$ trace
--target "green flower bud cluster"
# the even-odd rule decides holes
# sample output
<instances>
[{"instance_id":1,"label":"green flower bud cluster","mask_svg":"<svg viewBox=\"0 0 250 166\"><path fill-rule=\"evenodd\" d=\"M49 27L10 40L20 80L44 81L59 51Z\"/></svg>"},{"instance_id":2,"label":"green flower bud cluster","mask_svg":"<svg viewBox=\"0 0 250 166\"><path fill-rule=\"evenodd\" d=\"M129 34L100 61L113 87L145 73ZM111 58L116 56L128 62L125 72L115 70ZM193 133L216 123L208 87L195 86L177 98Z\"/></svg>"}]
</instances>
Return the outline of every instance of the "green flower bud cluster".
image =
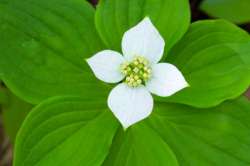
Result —
<instances>
[{"instance_id":1,"label":"green flower bud cluster","mask_svg":"<svg viewBox=\"0 0 250 166\"><path fill-rule=\"evenodd\" d=\"M125 75L125 79L124 81L128 86L132 87L136 87L140 85L145 84L147 80L149 80L151 76L151 71L152 73L150 66L149 68L149 64L148 60L143 57L139 56L138 56L134 58L132 62L126 62L121 65L121 72Z\"/></svg>"}]
</instances>

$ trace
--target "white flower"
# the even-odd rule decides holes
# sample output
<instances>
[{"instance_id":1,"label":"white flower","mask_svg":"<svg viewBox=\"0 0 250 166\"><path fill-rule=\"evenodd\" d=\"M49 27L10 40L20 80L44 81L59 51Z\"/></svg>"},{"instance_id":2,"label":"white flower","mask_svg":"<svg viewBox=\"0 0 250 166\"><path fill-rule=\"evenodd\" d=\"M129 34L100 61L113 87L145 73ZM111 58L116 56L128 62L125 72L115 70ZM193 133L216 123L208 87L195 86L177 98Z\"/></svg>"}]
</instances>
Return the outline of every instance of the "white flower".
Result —
<instances>
[{"instance_id":1,"label":"white flower","mask_svg":"<svg viewBox=\"0 0 250 166\"><path fill-rule=\"evenodd\" d=\"M108 99L108 106L121 123L125 129L134 124L144 119L150 115L153 109L153 98L150 92L156 95L164 97L170 96L188 86L188 84L182 74L174 65L167 63L158 63L163 56L165 43L158 31L152 23L150 19L147 17L137 25L126 32L123 37L122 42L122 49L123 55L117 52L110 50L103 50L87 60L96 77L101 80L108 83L120 83L110 92Z\"/></svg>"}]
</instances>

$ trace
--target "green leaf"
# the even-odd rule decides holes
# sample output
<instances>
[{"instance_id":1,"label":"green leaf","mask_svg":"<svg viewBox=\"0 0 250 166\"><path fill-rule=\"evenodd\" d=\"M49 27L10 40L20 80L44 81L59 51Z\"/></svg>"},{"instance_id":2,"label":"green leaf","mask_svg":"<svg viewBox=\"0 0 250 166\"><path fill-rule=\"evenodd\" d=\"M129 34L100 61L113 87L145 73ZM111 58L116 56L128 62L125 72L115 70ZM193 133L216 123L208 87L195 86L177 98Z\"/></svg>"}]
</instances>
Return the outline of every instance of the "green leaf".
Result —
<instances>
[{"instance_id":1,"label":"green leaf","mask_svg":"<svg viewBox=\"0 0 250 166\"><path fill-rule=\"evenodd\" d=\"M250 150L250 103L246 98L241 98L234 101L224 103L218 107L203 110L181 105L163 103L156 106L153 115L149 118L149 123L153 128L168 144L176 156L180 165L185 166L220 166L224 165L229 166L246 166L250 165L250 160L249 156Z\"/></svg>"},{"instance_id":2,"label":"green leaf","mask_svg":"<svg viewBox=\"0 0 250 166\"><path fill-rule=\"evenodd\" d=\"M249 49L250 47L250 42L243 44L230 44L230 47L241 56L243 64L244 62L247 68L248 67L250 71L250 53Z\"/></svg>"},{"instance_id":3,"label":"green leaf","mask_svg":"<svg viewBox=\"0 0 250 166\"><path fill-rule=\"evenodd\" d=\"M50 99L44 102L32 111L29 115L21 129L18 136L15 149L14 166L77 166L81 165L88 166L123 166L127 165L140 166L160 166L164 165L169 166L186 165L189 166L197 165L208 166L215 165L242 166L250 164L249 154L250 150L250 102L245 98L240 98L234 101L229 101L224 103L217 107L208 109L200 109L178 104L164 103L157 102L153 113L148 119L136 124L125 131L121 129L117 130L118 124L111 112L106 109L106 104L93 101L94 102L87 101L81 98L70 97Z\"/></svg>"},{"instance_id":4,"label":"green leaf","mask_svg":"<svg viewBox=\"0 0 250 166\"><path fill-rule=\"evenodd\" d=\"M250 5L250 1L248 0L204 0L201 4L200 8L209 15L214 17L218 17L226 19L233 22L241 24L242 23L250 22L250 11L249 13Z\"/></svg>"},{"instance_id":5,"label":"green leaf","mask_svg":"<svg viewBox=\"0 0 250 166\"><path fill-rule=\"evenodd\" d=\"M106 89L94 76L85 62L85 58L92 56L96 52L104 48L95 29L94 22L94 10L89 3L82 0L65 0L67 1L57 0L1 0L0 3L0 52L0 69L3 73L2 78L8 87L20 97L31 103L37 103L51 96L70 95L83 95L89 98L94 97L95 99L99 96L106 96Z\"/></svg>"},{"instance_id":6,"label":"green leaf","mask_svg":"<svg viewBox=\"0 0 250 166\"><path fill-rule=\"evenodd\" d=\"M112 147L110 151L110 155L107 158L103 165L104 166L165 166L163 165L170 166L178 166L178 163L174 154L169 147L166 142L164 142L158 134L146 125L142 123L134 126L126 131L120 130L117 134L113 142Z\"/></svg>"},{"instance_id":7,"label":"green leaf","mask_svg":"<svg viewBox=\"0 0 250 166\"><path fill-rule=\"evenodd\" d=\"M0 104L1 102L1 94L4 94L5 98L5 102L2 105L2 113L3 123L4 129L10 140L13 145L15 142L16 135L22 123L32 107L33 106L25 102L17 97L12 93L9 90L0 88Z\"/></svg>"},{"instance_id":8,"label":"green leaf","mask_svg":"<svg viewBox=\"0 0 250 166\"><path fill-rule=\"evenodd\" d=\"M181 38L186 31L189 25L190 21L190 17L189 2L186 0L147 0L101 0L97 8L96 17L96 26L99 33L104 42L108 48L115 50L121 50L121 40L124 33L130 28L134 26L146 16L149 16L164 38L166 43L166 49L165 53L167 53L172 46Z\"/></svg>"},{"instance_id":9,"label":"green leaf","mask_svg":"<svg viewBox=\"0 0 250 166\"><path fill-rule=\"evenodd\" d=\"M232 99L237 97L246 91L250 84L250 46L250 36L244 31L230 23L222 20L215 21L200 21L192 24L188 32L183 38L175 47L171 52L168 58L169 62L175 64L182 72L190 85L191 86L181 91L175 95L167 99L159 99L162 100L182 103L198 107L209 107L214 106L228 99Z\"/></svg>"},{"instance_id":10,"label":"green leaf","mask_svg":"<svg viewBox=\"0 0 250 166\"><path fill-rule=\"evenodd\" d=\"M106 155L110 153L104 164L109 166L116 165L152 166L168 164L172 166L178 166L175 156L166 143L151 129L143 124L133 127L126 132L120 129L113 142L112 148L109 152L109 147L117 128L117 124L115 118L110 111L105 109L107 107L102 103L86 101L81 98L61 98L49 100L40 105L34 109L25 121L21 129L17 139L15 151L15 162L14 166L58 166L80 166L78 165L90 166L101 165ZM138 155L143 154L142 156Z\"/></svg>"},{"instance_id":11,"label":"green leaf","mask_svg":"<svg viewBox=\"0 0 250 166\"><path fill-rule=\"evenodd\" d=\"M16 146L15 149L14 166L78 166L82 165L87 166L99 166L103 161L108 152L114 135L118 125L111 112L104 109L106 104L98 102L85 100L81 98L69 97L67 98L61 98L51 99L41 104L32 111L27 118L24 123L17 138Z\"/></svg>"}]
</instances>

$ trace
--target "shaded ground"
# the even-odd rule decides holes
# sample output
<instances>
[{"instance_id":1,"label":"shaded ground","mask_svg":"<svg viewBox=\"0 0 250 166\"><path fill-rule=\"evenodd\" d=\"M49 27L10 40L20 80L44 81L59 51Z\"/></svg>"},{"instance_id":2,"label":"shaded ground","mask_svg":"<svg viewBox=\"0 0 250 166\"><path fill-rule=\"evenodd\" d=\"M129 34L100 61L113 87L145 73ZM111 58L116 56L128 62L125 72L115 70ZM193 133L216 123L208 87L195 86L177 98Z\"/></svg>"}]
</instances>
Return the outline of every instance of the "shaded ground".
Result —
<instances>
[{"instance_id":1,"label":"shaded ground","mask_svg":"<svg viewBox=\"0 0 250 166\"><path fill-rule=\"evenodd\" d=\"M12 154L12 149L11 144L10 144L8 139L7 136L4 135L1 116L0 114L0 166L11 166Z\"/></svg>"},{"instance_id":2,"label":"shaded ground","mask_svg":"<svg viewBox=\"0 0 250 166\"><path fill-rule=\"evenodd\" d=\"M0 166L11 166L12 150L12 148L6 135L4 135L2 123L1 114L1 109L0 111ZM201 0L190 0L190 2L192 10L192 20L194 21L204 19L210 18L207 15L198 10L199 2L200 4ZM250 33L250 24L245 24L247 25L242 25L241 27L249 31ZM88 0L90 1L94 4L98 4L97 3L98 0ZM250 92L249 90L246 94L249 98L250 100Z\"/></svg>"}]
</instances>

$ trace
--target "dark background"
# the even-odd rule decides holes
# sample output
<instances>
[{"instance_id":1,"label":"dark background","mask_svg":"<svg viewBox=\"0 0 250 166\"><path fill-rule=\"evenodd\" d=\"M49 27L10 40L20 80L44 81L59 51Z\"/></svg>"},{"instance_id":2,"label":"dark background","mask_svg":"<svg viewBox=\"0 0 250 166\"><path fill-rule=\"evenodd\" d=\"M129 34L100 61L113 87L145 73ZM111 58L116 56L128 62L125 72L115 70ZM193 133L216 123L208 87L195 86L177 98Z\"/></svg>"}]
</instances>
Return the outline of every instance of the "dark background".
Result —
<instances>
[{"instance_id":1,"label":"dark background","mask_svg":"<svg viewBox=\"0 0 250 166\"><path fill-rule=\"evenodd\" d=\"M12 147L7 137L4 133L1 116L1 109L0 112L0 166L11 166L12 158ZM192 11L192 21L211 18L199 10L198 7L201 2L201 0L190 0L190 4ZM249 24L241 25L240 26L249 32L250 32L250 22ZM94 5L98 4L98 0L88 0ZM246 94L250 99L250 92L249 90Z\"/></svg>"}]
</instances>

